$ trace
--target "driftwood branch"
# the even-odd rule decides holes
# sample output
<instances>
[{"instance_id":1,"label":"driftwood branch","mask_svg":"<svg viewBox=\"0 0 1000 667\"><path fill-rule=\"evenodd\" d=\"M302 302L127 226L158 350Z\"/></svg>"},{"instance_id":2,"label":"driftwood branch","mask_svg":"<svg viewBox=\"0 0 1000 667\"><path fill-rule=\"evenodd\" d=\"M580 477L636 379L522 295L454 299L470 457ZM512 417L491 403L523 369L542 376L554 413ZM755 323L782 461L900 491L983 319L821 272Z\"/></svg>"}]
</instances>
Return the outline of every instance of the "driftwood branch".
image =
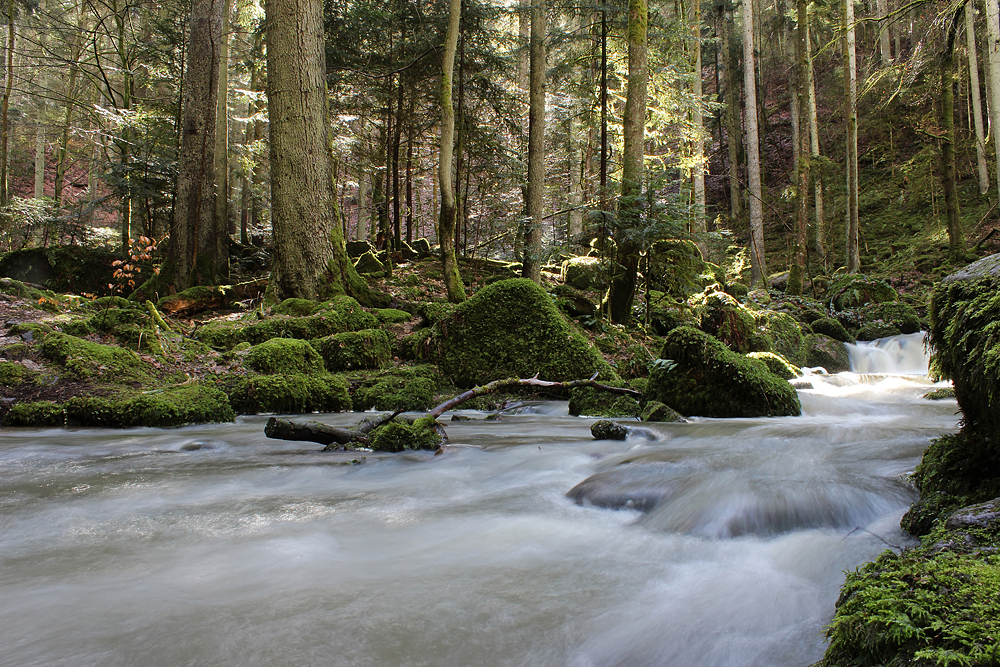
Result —
<instances>
[{"instance_id":1,"label":"driftwood branch","mask_svg":"<svg viewBox=\"0 0 1000 667\"><path fill-rule=\"evenodd\" d=\"M385 415L376 420L366 419L355 427L350 429L330 426L315 421L303 422L297 422L273 417L269 419L265 427L265 435L269 438L296 441L304 441L315 442L325 445L327 449L334 449L338 446L342 447L353 442L364 444L368 443L368 434L373 430L391 421L403 411L397 410L391 414Z\"/></svg>"},{"instance_id":2,"label":"driftwood branch","mask_svg":"<svg viewBox=\"0 0 1000 667\"><path fill-rule=\"evenodd\" d=\"M591 378L561 382L556 382L540 380L536 377L527 379L511 378L493 381L485 385L475 387L440 404L428 413L435 418L459 405L475 398L509 388L526 386L559 389L567 389L575 387L591 387L603 391L630 396L637 399L641 399L641 392L626 388L614 387L596 382L596 372Z\"/></svg>"}]
</instances>

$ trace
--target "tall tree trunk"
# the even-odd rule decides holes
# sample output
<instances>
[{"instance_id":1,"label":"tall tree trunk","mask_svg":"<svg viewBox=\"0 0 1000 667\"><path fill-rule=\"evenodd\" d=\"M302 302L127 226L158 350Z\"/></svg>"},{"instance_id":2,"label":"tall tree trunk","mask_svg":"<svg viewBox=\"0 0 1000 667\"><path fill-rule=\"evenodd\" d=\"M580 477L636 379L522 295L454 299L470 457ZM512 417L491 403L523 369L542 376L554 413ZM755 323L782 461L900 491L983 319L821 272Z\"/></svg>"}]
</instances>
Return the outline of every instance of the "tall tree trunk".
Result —
<instances>
[{"instance_id":1,"label":"tall tree trunk","mask_svg":"<svg viewBox=\"0 0 1000 667\"><path fill-rule=\"evenodd\" d=\"M887 4L887 0L875 0L876 10L879 20L878 26L879 34L879 56L882 64L885 65L892 63L889 28L886 17L888 13Z\"/></svg>"},{"instance_id":2,"label":"tall tree trunk","mask_svg":"<svg viewBox=\"0 0 1000 667\"><path fill-rule=\"evenodd\" d=\"M217 90L216 129L214 152L215 172L214 215L216 219L213 224L215 230L226 230L226 250L228 254L228 235L235 233L234 220L230 222L230 186L229 163L228 96L228 73L230 38L230 22L231 0L214 0L222 3L222 25L219 46L219 60Z\"/></svg>"},{"instance_id":3,"label":"tall tree trunk","mask_svg":"<svg viewBox=\"0 0 1000 667\"><path fill-rule=\"evenodd\" d=\"M825 267L826 263L825 236L825 225L823 187L823 180L821 174L812 174L814 195L814 223L810 229L810 243L817 261ZM811 157L820 157L819 131L814 70L812 61L811 38L811 27L807 23L806 40L806 48L808 61L807 76L807 81L809 101L809 125Z\"/></svg>"},{"instance_id":4,"label":"tall tree trunk","mask_svg":"<svg viewBox=\"0 0 1000 667\"><path fill-rule=\"evenodd\" d=\"M214 206L216 132L219 74L223 19L226 0L197 0L192 6L188 61L185 73L181 147L179 160L176 208L170 236L169 269L163 269L164 280L179 292L193 285L221 285L228 277L228 229L225 224L219 229Z\"/></svg>"},{"instance_id":5,"label":"tall tree trunk","mask_svg":"<svg viewBox=\"0 0 1000 667\"><path fill-rule=\"evenodd\" d=\"M942 113L942 125L945 135L942 141L942 155L943 167L942 174L950 252L953 257L959 257L964 250L964 236L959 215L959 207L956 180L954 86L955 82L954 53L954 45L963 10L959 8L955 13L948 32L947 41L941 59Z\"/></svg>"},{"instance_id":6,"label":"tall tree trunk","mask_svg":"<svg viewBox=\"0 0 1000 667\"><path fill-rule=\"evenodd\" d=\"M12 88L14 67L13 66L13 58L15 43L14 0L8 0L7 11L7 32L6 67L5 76L6 80L0 113L0 206L9 203L8 181L9 155L8 147L10 130L9 111L9 104Z\"/></svg>"},{"instance_id":7,"label":"tall tree trunk","mask_svg":"<svg viewBox=\"0 0 1000 667\"><path fill-rule=\"evenodd\" d=\"M72 118L73 104L67 102L64 112L57 157L53 199L56 207L61 207L65 176L68 165L68 152L69 138L72 125ZM74 44L71 48L72 55L71 60L69 78L66 88L67 101L74 99L76 83L79 69L77 63L79 52Z\"/></svg>"},{"instance_id":8,"label":"tall tree trunk","mask_svg":"<svg viewBox=\"0 0 1000 667\"><path fill-rule=\"evenodd\" d=\"M797 201L797 210L793 257L786 291L791 294L798 295L802 293L807 253L807 228L809 224L809 202L811 194L809 190L812 146L810 140L810 125L807 121L807 114L809 107L808 81L810 67L807 42L808 21L807 8L807 0L797 0L796 5L797 32L796 49L798 60L797 90L798 108L800 116L797 141L799 146Z\"/></svg>"},{"instance_id":9,"label":"tall tree trunk","mask_svg":"<svg viewBox=\"0 0 1000 667\"><path fill-rule=\"evenodd\" d=\"M846 137L846 168L847 190L846 225L846 268L849 273L857 273L860 269L859 227L858 208L858 132L857 109L857 70L855 42L854 0L844 0L843 25L844 36L845 90L845 115L847 128Z\"/></svg>"},{"instance_id":10,"label":"tall tree trunk","mask_svg":"<svg viewBox=\"0 0 1000 667\"><path fill-rule=\"evenodd\" d=\"M409 117L409 124L407 132L406 175L406 243L412 243L413 239L413 225L414 209L413 186L413 156L414 134L415 130L413 108L413 98L411 98L411 107Z\"/></svg>"},{"instance_id":11,"label":"tall tree trunk","mask_svg":"<svg viewBox=\"0 0 1000 667\"><path fill-rule=\"evenodd\" d=\"M34 198L39 200L44 197L45 152L45 128L43 122L44 106L40 104L37 109L36 124L34 165Z\"/></svg>"},{"instance_id":12,"label":"tall tree trunk","mask_svg":"<svg viewBox=\"0 0 1000 667\"><path fill-rule=\"evenodd\" d=\"M545 46L546 0L533 0L531 8L529 117L527 218L529 218L525 242L522 276L540 284L544 196L545 160L544 143L545 121Z\"/></svg>"},{"instance_id":13,"label":"tall tree trunk","mask_svg":"<svg viewBox=\"0 0 1000 667\"><path fill-rule=\"evenodd\" d=\"M742 192L739 176L742 131L740 126L738 113L739 107L737 69L731 51L733 20L731 10L720 7L720 16L721 48L724 65L725 101L723 105L724 111L729 163L730 217L730 226L734 225L743 217Z\"/></svg>"},{"instance_id":14,"label":"tall tree trunk","mask_svg":"<svg viewBox=\"0 0 1000 667\"><path fill-rule=\"evenodd\" d=\"M441 136L439 164L439 178L441 193L441 205L438 234L442 255L444 278L449 301L456 303L465 301L465 290L458 269L454 243L457 214L456 196L452 170L455 132L455 115L453 103L453 87L454 65L459 35L462 0L449 0L449 20L445 37L440 98L441 114Z\"/></svg>"},{"instance_id":15,"label":"tall tree trunk","mask_svg":"<svg viewBox=\"0 0 1000 667\"><path fill-rule=\"evenodd\" d=\"M699 0L690 3L690 21L692 37L691 52L691 62L693 71L692 86L692 94L694 101L692 112L692 122L695 134L693 153L692 181L694 200L694 209L691 229L703 254L707 253L707 247L702 236L707 230L706 215L705 171L704 142L703 136L704 128L704 121L702 105L703 88L702 83L702 45L701 4Z\"/></svg>"},{"instance_id":16,"label":"tall tree trunk","mask_svg":"<svg viewBox=\"0 0 1000 667\"><path fill-rule=\"evenodd\" d=\"M631 235L641 223L642 198L644 182L644 135L647 99L648 77L647 49L648 9L646 0L628 0L628 73L623 121L622 180L619 208L619 228L617 258L608 292L609 312L612 323L625 324L630 318L636 287L640 247Z\"/></svg>"},{"instance_id":17,"label":"tall tree trunk","mask_svg":"<svg viewBox=\"0 0 1000 667\"><path fill-rule=\"evenodd\" d=\"M384 302L356 272L347 255L341 229L335 217L336 207L328 117L322 0L266 0L268 118L270 123L270 159L272 215L275 248L269 296L273 301L292 297L316 299L344 291L366 306Z\"/></svg>"},{"instance_id":18,"label":"tall tree trunk","mask_svg":"<svg viewBox=\"0 0 1000 667\"><path fill-rule=\"evenodd\" d=\"M763 284L766 273L766 266L763 235L763 216L757 106L755 66L753 9L751 0L743 0L743 34L746 137L749 195L752 285L757 286Z\"/></svg>"},{"instance_id":19,"label":"tall tree trunk","mask_svg":"<svg viewBox=\"0 0 1000 667\"><path fill-rule=\"evenodd\" d=\"M972 102L972 110L976 140L977 170L979 181L980 194L986 194L989 188L989 178L985 145L985 132L982 117L982 104L980 92L980 82L978 68L978 59L975 34L974 21L975 6L971 1L965 7L965 21Z\"/></svg>"},{"instance_id":20,"label":"tall tree trunk","mask_svg":"<svg viewBox=\"0 0 1000 667\"><path fill-rule=\"evenodd\" d=\"M402 139L404 90L401 76L397 86L396 123L392 143L392 240L392 249L397 250L401 248L401 189L399 160L400 162L400 147Z\"/></svg>"}]
</instances>

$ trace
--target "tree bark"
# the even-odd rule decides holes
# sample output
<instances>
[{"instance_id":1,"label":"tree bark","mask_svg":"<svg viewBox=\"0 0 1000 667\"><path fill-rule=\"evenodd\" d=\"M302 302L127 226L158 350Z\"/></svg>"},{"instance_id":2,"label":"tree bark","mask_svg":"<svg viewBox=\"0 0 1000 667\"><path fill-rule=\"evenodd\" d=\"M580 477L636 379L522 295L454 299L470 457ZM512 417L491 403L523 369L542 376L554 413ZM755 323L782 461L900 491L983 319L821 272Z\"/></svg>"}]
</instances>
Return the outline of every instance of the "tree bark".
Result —
<instances>
[{"instance_id":1,"label":"tree bark","mask_svg":"<svg viewBox=\"0 0 1000 667\"><path fill-rule=\"evenodd\" d=\"M642 196L644 184L644 140L648 79L647 46L648 8L646 0L628 0L628 74L623 125L622 179L619 209L619 231L617 241L617 261L614 267L608 294L610 320L617 324L627 323L630 318L636 287L640 248L632 236L641 223Z\"/></svg>"},{"instance_id":2,"label":"tree bark","mask_svg":"<svg viewBox=\"0 0 1000 667\"><path fill-rule=\"evenodd\" d=\"M540 284L543 221L545 165L544 137L545 129L545 76L546 58L544 41L546 29L546 0L533 0L531 7L529 62L529 115L527 213L528 220L525 241L522 276Z\"/></svg>"},{"instance_id":3,"label":"tree bark","mask_svg":"<svg viewBox=\"0 0 1000 667\"><path fill-rule=\"evenodd\" d=\"M855 42L854 0L844 0L843 25L844 36L845 90L846 144L846 167L847 189L846 224L846 268L849 273L857 273L860 269L859 228L858 207L858 132L857 109L857 70Z\"/></svg>"},{"instance_id":4,"label":"tree bark","mask_svg":"<svg viewBox=\"0 0 1000 667\"><path fill-rule=\"evenodd\" d=\"M317 299L345 291L366 306L385 303L385 299L370 290L367 284L356 272L347 255L341 228L334 216L336 201L333 180L325 73L322 2L318 0L267 0L267 95L271 137L270 149L272 215L275 251L269 296L275 301L291 297Z\"/></svg>"},{"instance_id":5,"label":"tree bark","mask_svg":"<svg viewBox=\"0 0 1000 667\"><path fill-rule=\"evenodd\" d=\"M8 179L9 157L8 147L10 130L9 115L9 103L12 89L13 77L13 58L15 43L14 0L8 0L7 11L7 29L6 70L5 74L6 82L0 110L0 207L9 203Z\"/></svg>"},{"instance_id":6,"label":"tree bark","mask_svg":"<svg viewBox=\"0 0 1000 667\"><path fill-rule=\"evenodd\" d=\"M724 64L725 93L724 110L729 162L730 224L734 225L743 217L742 191L739 174L741 140L742 134L738 114L739 105L736 73L737 69L731 51L733 20L731 10L720 7L720 24L722 57Z\"/></svg>"},{"instance_id":7,"label":"tree bark","mask_svg":"<svg viewBox=\"0 0 1000 667\"><path fill-rule=\"evenodd\" d=\"M215 176L213 226L217 232L226 230L225 251L228 259L228 236L234 234L236 230L230 220L229 136L228 121L228 65L229 61L231 0L215 0L222 3L222 23L219 46L219 57L217 91L216 130L214 153L214 170Z\"/></svg>"},{"instance_id":8,"label":"tree bark","mask_svg":"<svg viewBox=\"0 0 1000 667\"><path fill-rule=\"evenodd\" d=\"M985 0L987 16L989 68L989 90L991 102L989 110L992 121L992 134L996 135L997 131L1000 131L1000 2L996 0ZM997 164L996 179L1000 190L1000 150L995 150Z\"/></svg>"},{"instance_id":9,"label":"tree bark","mask_svg":"<svg viewBox=\"0 0 1000 667\"><path fill-rule=\"evenodd\" d=\"M825 267L826 261L825 238L825 224L823 186L823 180L821 174L812 174L814 195L814 224L811 228L811 244L817 261ZM809 127L812 157L820 157L819 131L814 70L812 61L811 38L811 26L807 23L806 40L806 46L808 62L807 73L808 77L809 111Z\"/></svg>"},{"instance_id":10,"label":"tree bark","mask_svg":"<svg viewBox=\"0 0 1000 667\"><path fill-rule=\"evenodd\" d=\"M227 0L197 0L192 6L190 35L184 79L184 98L175 213L170 236L169 268L163 271L164 279L178 292L194 285L212 285L225 283L228 278L228 226L218 227L215 217L215 162L219 73L223 20Z\"/></svg>"},{"instance_id":11,"label":"tree bark","mask_svg":"<svg viewBox=\"0 0 1000 667\"><path fill-rule=\"evenodd\" d=\"M757 286L763 284L766 273L766 266L763 237L763 216L757 106L754 43L754 28L752 2L748 0L743 1L743 13L744 87L745 91L746 139L748 172L751 248L752 285Z\"/></svg>"},{"instance_id":12,"label":"tree bark","mask_svg":"<svg viewBox=\"0 0 1000 667\"><path fill-rule=\"evenodd\" d=\"M955 70L954 65L954 45L963 9L959 8L955 13L948 32L947 41L941 59L942 113L942 125L945 135L942 141L942 184L944 189L947 226L949 238L949 248L951 255L958 258L964 250L964 236L959 215L959 206L956 179L954 97Z\"/></svg>"},{"instance_id":13,"label":"tree bark","mask_svg":"<svg viewBox=\"0 0 1000 667\"><path fill-rule=\"evenodd\" d=\"M443 71L440 96L441 116L441 134L439 166L439 178L441 193L441 205L438 234L441 249L444 277L449 302L456 303L464 301L466 297L463 283L458 270L454 239L457 222L457 206L452 164L454 151L455 117L453 102L453 87L454 65L459 35L461 14L461 0L449 0L449 19L445 39L443 59Z\"/></svg>"},{"instance_id":14,"label":"tree bark","mask_svg":"<svg viewBox=\"0 0 1000 667\"><path fill-rule=\"evenodd\" d=\"M989 178L985 144L985 131L982 118L982 102L980 92L980 82L978 68L978 58L975 34L974 19L975 8L973 3L969 2L965 7L965 21L972 102L972 112L974 124L976 141L977 169L979 184L980 194L986 194L989 188Z\"/></svg>"},{"instance_id":15,"label":"tree bark","mask_svg":"<svg viewBox=\"0 0 1000 667\"><path fill-rule=\"evenodd\" d=\"M701 5L699 0L690 3L692 42L691 46L692 52L691 57L693 73L692 86L692 93L694 100L694 106L692 110L692 122L696 134L693 147L692 185L694 198L694 209L691 230L703 254L707 251L706 243L701 236L707 232L706 211L704 140L704 121L702 105L703 88L702 81L702 68Z\"/></svg>"},{"instance_id":16,"label":"tree bark","mask_svg":"<svg viewBox=\"0 0 1000 667\"><path fill-rule=\"evenodd\" d=\"M809 106L808 82L810 66L807 43L808 20L807 11L807 0L797 0L796 5L797 32L796 36L797 70L797 87L798 111L800 115L798 126L799 134L797 138L799 159L798 164L797 211L794 239L793 260L790 269L787 292L794 295L801 295L806 267L807 247L807 229L809 225L809 202L811 194L809 190L812 146L810 140L810 125L807 118Z\"/></svg>"}]
</instances>

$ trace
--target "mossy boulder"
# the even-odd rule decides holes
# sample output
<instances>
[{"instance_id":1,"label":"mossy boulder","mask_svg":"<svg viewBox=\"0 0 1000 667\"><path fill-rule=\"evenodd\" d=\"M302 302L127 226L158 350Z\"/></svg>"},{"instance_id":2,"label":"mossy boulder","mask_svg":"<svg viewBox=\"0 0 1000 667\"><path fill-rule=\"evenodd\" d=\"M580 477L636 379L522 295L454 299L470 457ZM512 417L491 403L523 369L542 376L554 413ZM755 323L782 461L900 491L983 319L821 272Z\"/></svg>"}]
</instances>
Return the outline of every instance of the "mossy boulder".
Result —
<instances>
[{"instance_id":1,"label":"mossy boulder","mask_svg":"<svg viewBox=\"0 0 1000 667\"><path fill-rule=\"evenodd\" d=\"M942 387L930 391L923 394L922 398L929 400L944 400L955 399L955 392L953 387Z\"/></svg>"},{"instance_id":2,"label":"mossy boulder","mask_svg":"<svg viewBox=\"0 0 1000 667\"><path fill-rule=\"evenodd\" d=\"M77 426L120 428L143 426L165 428L199 423L230 422L236 417L226 395L216 387L201 383L167 388L163 390L129 396L109 397L79 396L69 399L64 405L67 423Z\"/></svg>"},{"instance_id":3,"label":"mossy boulder","mask_svg":"<svg viewBox=\"0 0 1000 667\"><path fill-rule=\"evenodd\" d=\"M556 298L556 303L559 308L568 315L572 317L594 317L597 312L597 307L589 297L582 291L569 285L563 284L554 286L552 293Z\"/></svg>"},{"instance_id":4,"label":"mossy boulder","mask_svg":"<svg viewBox=\"0 0 1000 667\"><path fill-rule=\"evenodd\" d=\"M785 380L790 380L796 378L802 374L800 369L791 363L783 356L770 352L752 352L747 354L747 357L763 362L771 372Z\"/></svg>"},{"instance_id":5,"label":"mossy boulder","mask_svg":"<svg viewBox=\"0 0 1000 667\"><path fill-rule=\"evenodd\" d=\"M376 256L372 251L368 251L360 256L354 263L355 268L358 273L379 273L385 271L385 265Z\"/></svg>"},{"instance_id":6,"label":"mossy boulder","mask_svg":"<svg viewBox=\"0 0 1000 667\"><path fill-rule=\"evenodd\" d=\"M569 390L569 414L577 416L583 416L617 418L637 417L641 409L639 402L630 396L603 391L590 387L575 387ZM623 383L611 383L617 385Z\"/></svg>"},{"instance_id":7,"label":"mossy boulder","mask_svg":"<svg viewBox=\"0 0 1000 667\"><path fill-rule=\"evenodd\" d=\"M383 329L369 329L356 332L349 332L333 335L313 341L313 346L318 350L328 370L332 372L361 369L379 369L389 366L392 361L392 351L389 336Z\"/></svg>"},{"instance_id":8,"label":"mossy boulder","mask_svg":"<svg viewBox=\"0 0 1000 667\"><path fill-rule=\"evenodd\" d=\"M916 333L922 328L919 316L913 306L900 302L888 302L890 303L870 304L854 311L848 323L857 323L859 327L858 340L873 340L887 336Z\"/></svg>"},{"instance_id":9,"label":"mossy boulder","mask_svg":"<svg viewBox=\"0 0 1000 667\"><path fill-rule=\"evenodd\" d=\"M889 323L882 321L875 321L864 324L857 333L857 340L862 341L873 341L878 339L900 335L901 332L899 328Z\"/></svg>"},{"instance_id":10,"label":"mossy boulder","mask_svg":"<svg viewBox=\"0 0 1000 667\"><path fill-rule=\"evenodd\" d=\"M690 299L700 316L700 328L724 343L733 351L743 353L754 351L766 351L770 349L770 344L757 330L755 314L743 306L734 298L724 292L713 290L708 290Z\"/></svg>"},{"instance_id":11,"label":"mossy boulder","mask_svg":"<svg viewBox=\"0 0 1000 667\"><path fill-rule=\"evenodd\" d=\"M34 402L20 402L13 405L4 420L4 425L12 427L50 427L63 425L65 416L61 406L51 401L36 401Z\"/></svg>"},{"instance_id":12,"label":"mossy boulder","mask_svg":"<svg viewBox=\"0 0 1000 667\"><path fill-rule=\"evenodd\" d=\"M658 401L648 401L643 408L640 417L643 422L681 422L686 421L682 415L663 403Z\"/></svg>"},{"instance_id":13,"label":"mossy boulder","mask_svg":"<svg viewBox=\"0 0 1000 667\"><path fill-rule=\"evenodd\" d=\"M429 417L419 419L413 422L397 419L374 430L371 435L369 443L370 448L376 451L397 452L412 450L435 450L443 444L443 439L434 427L433 418Z\"/></svg>"},{"instance_id":14,"label":"mossy boulder","mask_svg":"<svg viewBox=\"0 0 1000 667\"><path fill-rule=\"evenodd\" d=\"M822 317L812 321L810 325L813 333L820 334L844 343L854 343L855 339L850 334L842 323L836 319L828 317Z\"/></svg>"},{"instance_id":15,"label":"mossy boulder","mask_svg":"<svg viewBox=\"0 0 1000 667\"><path fill-rule=\"evenodd\" d=\"M288 298L272 308L272 314L279 315L297 316L298 317L311 315L320 309L320 304L312 300L297 298Z\"/></svg>"},{"instance_id":16,"label":"mossy boulder","mask_svg":"<svg viewBox=\"0 0 1000 667\"><path fill-rule=\"evenodd\" d=\"M850 356L844 343L824 335L816 334L805 337L805 367L821 367L830 373L836 373L850 371Z\"/></svg>"},{"instance_id":17,"label":"mossy boulder","mask_svg":"<svg viewBox=\"0 0 1000 667\"><path fill-rule=\"evenodd\" d=\"M366 240L359 240L355 241L346 241L346 249L349 257L356 258L374 250L373 246Z\"/></svg>"},{"instance_id":18,"label":"mossy boulder","mask_svg":"<svg viewBox=\"0 0 1000 667\"><path fill-rule=\"evenodd\" d=\"M21 364L10 361L0 361L0 386L12 387L17 386L29 380L33 373Z\"/></svg>"},{"instance_id":19,"label":"mossy boulder","mask_svg":"<svg viewBox=\"0 0 1000 667\"><path fill-rule=\"evenodd\" d=\"M749 417L799 415L801 409L796 391L785 380L770 372L763 362L748 358L734 352L722 343L702 331L689 327L679 327L667 335L660 357L664 361L655 365L647 384L646 398L667 404L685 416L728 417Z\"/></svg>"},{"instance_id":20,"label":"mossy boulder","mask_svg":"<svg viewBox=\"0 0 1000 667\"><path fill-rule=\"evenodd\" d=\"M665 335L675 328L682 326L698 326L701 318L696 312L686 301L676 299L661 291L651 290L647 295L650 325L654 333L661 336Z\"/></svg>"},{"instance_id":21,"label":"mossy boulder","mask_svg":"<svg viewBox=\"0 0 1000 667\"><path fill-rule=\"evenodd\" d=\"M586 256L569 258L561 263L561 279L567 285L580 290L599 289L605 285L605 273L599 258Z\"/></svg>"},{"instance_id":22,"label":"mossy boulder","mask_svg":"<svg viewBox=\"0 0 1000 667\"><path fill-rule=\"evenodd\" d=\"M431 247L429 241L425 238L419 238L412 242L411 246L415 251L421 255L428 255L431 251Z\"/></svg>"},{"instance_id":23,"label":"mossy boulder","mask_svg":"<svg viewBox=\"0 0 1000 667\"><path fill-rule=\"evenodd\" d=\"M668 239L655 242L649 251L649 277L656 286L677 299L685 299L692 294L699 292L707 285L718 280L711 266L703 260L701 251L693 241L685 239ZM723 271L719 277L725 278Z\"/></svg>"},{"instance_id":24,"label":"mossy boulder","mask_svg":"<svg viewBox=\"0 0 1000 667\"><path fill-rule=\"evenodd\" d=\"M793 364L802 365L806 359L805 340L799 322L789 313L768 310L758 313L755 317L755 324L759 332L769 343L768 347L774 352L780 355Z\"/></svg>"},{"instance_id":25,"label":"mossy boulder","mask_svg":"<svg viewBox=\"0 0 1000 667\"><path fill-rule=\"evenodd\" d=\"M383 309L374 309L374 314L380 323L385 324L399 324L407 322L413 319L413 315L405 311L391 308L385 308Z\"/></svg>"},{"instance_id":26,"label":"mossy boulder","mask_svg":"<svg viewBox=\"0 0 1000 667\"><path fill-rule=\"evenodd\" d=\"M281 375L240 376L224 380L223 387L234 410L240 414L278 413L284 414L349 411L352 406L348 382L340 375L323 374L319 375L287 374Z\"/></svg>"},{"instance_id":27,"label":"mossy boulder","mask_svg":"<svg viewBox=\"0 0 1000 667\"><path fill-rule=\"evenodd\" d=\"M838 311L854 308L858 308L870 304L877 304L898 301L898 293L889 285L883 281L860 274L845 274L833 280L829 286L825 298L831 309Z\"/></svg>"},{"instance_id":28,"label":"mossy boulder","mask_svg":"<svg viewBox=\"0 0 1000 667\"><path fill-rule=\"evenodd\" d=\"M592 437L597 440L627 440L628 430L624 425L605 419L594 422L591 426Z\"/></svg>"},{"instance_id":29,"label":"mossy boulder","mask_svg":"<svg viewBox=\"0 0 1000 667\"><path fill-rule=\"evenodd\" d=\"M431 326L438 323L438 322L451 316L457 308L456 304L445 302L428 302L419 306L418 311L423 326Z\"/></svg>"},{"instance_id":30,"label":"mossy boulder","mask_svg":"<svg viewBox=\"0 0 1000 667\"><path fill-rule=\"evenodd\" d=\"M435 406L438 393L451 387L443 375L434 365L403 366L369 375L357 382L353 390L353 399L354 409L359 411L371 409L390 411L400 410L409 411L425 411Z\"/></svg>"},{"instance_id":31,"label":"mossy boulder","mask_svg":"<svg viewBox=\"0 0 1000 667\"><path fill-rule=\"evenodd\" d=\"M115 268L112 263L122 256L105 248L95 248L78 245L67 245L23 249L3 254L0 258L0 276L7 276L16 280L39 284L60 293L72 291L76 293L107 294L111 291L110 284L115 282L113 275Z\"/></svg>"},{"instance_id":32,"label":"mossy boulder","mask_svg":"<svg viewBox=\"0 0 1000 667\"><path fill-rule=\"evenodd\" d=\"M53 332L47 335L42 339L40 350L44 357L61 365L71 377L84 380L101 377L107 378L117 382L128 381L139 381L148 377L148 367L135 352L115 346L103 345L65 334Z\"/></svg>"},{"instance_id":33,"label":"mossy boulder","mask_svg":"<svg viewBox=\"0 0 1000 667\"><path fill-rule=\"evenodd\" d=\"M323 373L324 367L323 358L308 342L296 339L275 338L253 346L245 353L244 362L247 367L262 374L296 373L309 374Z\"/></svg>"},{"instance_id":34,"label":"mossy boulder","mask_svg":"<svg viewBox=\"0 0 1000 667\"><path fill-rule=\"evenodd\" d=\"M601 356L580 333L572 329L550 298L539 286L527 279L510 279L486 286L436 325L439 333L439 365L457 386L466 387L508 377L531 377L537 374L541 379L555 381L589 378L597 372L602 379L613 379L614 373Z\"/></svg>"}]
</instances>

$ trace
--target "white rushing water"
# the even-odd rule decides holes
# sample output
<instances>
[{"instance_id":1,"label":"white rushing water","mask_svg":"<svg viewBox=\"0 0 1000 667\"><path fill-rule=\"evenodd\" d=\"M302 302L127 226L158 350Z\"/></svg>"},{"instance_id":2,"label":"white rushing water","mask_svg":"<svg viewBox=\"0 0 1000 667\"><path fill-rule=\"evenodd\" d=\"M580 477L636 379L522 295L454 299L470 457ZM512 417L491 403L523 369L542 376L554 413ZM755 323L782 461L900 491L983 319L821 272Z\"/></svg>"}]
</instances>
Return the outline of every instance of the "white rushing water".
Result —
<instances>
[{"instance_id":1,"label":"white rushing water","mask_svg":"<svg viewBox=\"0 0 1000 667\"><path fill-rule=\"evenodd\" d=\"M592 441L589 419L568 417L564 403L549 403L496 422L448 423L452 445L443 456L420 453L376 457L355 466L310 444L267 440L263 434L264 417L172 430L6 430L0 438L0 665L666 665L689 666L808 665L823 654L823 626L830 619L845 571L906 540L897 523L914 494L898 477L913 468L931 438L957 428L956 404L919 398L933 386L923 377L841 375L809 378L815 388L801 391L804 414L798 418L711 420L659 425L623 442ZM357 414L316 415L328 424L353 425Z\"/></svg>"}]
</instances>

